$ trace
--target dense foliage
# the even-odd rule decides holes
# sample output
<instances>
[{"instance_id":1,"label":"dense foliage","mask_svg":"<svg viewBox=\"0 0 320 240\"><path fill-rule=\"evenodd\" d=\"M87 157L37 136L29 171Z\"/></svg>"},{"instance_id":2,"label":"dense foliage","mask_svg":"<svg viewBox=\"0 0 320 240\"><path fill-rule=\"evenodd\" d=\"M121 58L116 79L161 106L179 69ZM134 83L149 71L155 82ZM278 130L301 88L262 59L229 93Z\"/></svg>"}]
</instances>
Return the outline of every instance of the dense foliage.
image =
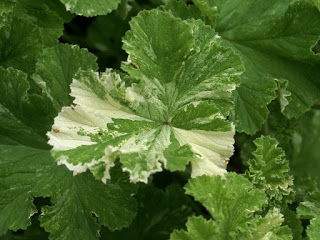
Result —
<instances>
[{"instance_id":1,"label":"dense foliage","mask_svg":"<svg viewBox=\"0 0 320 240\"><path fill-rule=\"evenodd\" d=\"M202 240L237 239L255 240L320 239L320 0L148 0L1 0L0 5L0 240L32 239L87 240L107 239Z\"/></svg>"}]
</instances>

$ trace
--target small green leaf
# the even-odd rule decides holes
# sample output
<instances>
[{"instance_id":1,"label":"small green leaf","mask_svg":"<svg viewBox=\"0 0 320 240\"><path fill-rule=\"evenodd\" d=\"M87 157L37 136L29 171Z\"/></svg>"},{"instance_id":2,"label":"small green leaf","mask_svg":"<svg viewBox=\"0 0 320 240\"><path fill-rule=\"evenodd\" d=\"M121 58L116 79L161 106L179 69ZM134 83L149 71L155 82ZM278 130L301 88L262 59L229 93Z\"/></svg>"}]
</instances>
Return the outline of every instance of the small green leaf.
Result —
<instances>
[{"instance_id":1,"label":"small green leaf","mask_svg":"<svg viewBox=\"0 0 320 240\"><path fill-rule=\"evenodd\" d=\"M255 212L261 210L263 205L267 203L267 199L263 191L254 188L254 186L246 179L242 176L234 173L229 173L225 175L226 179L223 179L219 176L202 176L189 180L189 182L186 186L186 193L193 196L198 201L208 210L215 222L218 229L218 231L216 235L217 239L235 238L240 232L245 233L248 229L248 224L253 223L254 215Z\"/></svg>"},{"instance_id":2,"label":"small green leaf","mask_svg":"<svg viewBox=\"0 0 320 240\"><path fill-rule=\"evenodd\" d=\"M310 239L311 240L318 240L320 235L320 192L313 192L309 194L309 195L305 197L304 201L300 203L299 207L297 208L297 212L300 218L305 219L311 219L310 224L307 228L307 234Z\"/></svg>"},{"instance_id":3,"label":"small green leaf","mask_svg":"<svg viewBox=\"0 0 320 240\"><path fill-rule=\"evenodd\" d=\"M76 14L78 15L82 15L88 17L90 17L100 15L105 15L113 10L115 10L118 6L121 1L122 0L89 0L91 1L83 0L60 0L64 5L65 3L66 10Z\"/></svg>"},{"instance_id":4,"label":"small green leaf","mask_svg":"<svg viewBox=\"0 0 320 240\"><path fill-rule=\"evenodd\" d=\"M190 217L186 225L187 227L187 231L182 230L178 231L176 230L171 234L170 239L171 240L195 240L193 239L202 240L215 240L219 238L217 238L218 228L216 224L217 223L212 220L207 220L205 219L201 216L197 217Z\"/></svg>"},{"instance_id":5,"label":"small green leaf","mask_svg":"<svg viewBox=\"0 0 320 240\"><path fill-rule=\"evenodd\" d=\"M284 158L285 154L283 150L277 146L278 144L277 140L272 138L263 136L263 137L256 139L254 142L258 149L253 153L256 159L254 160L249 160L249 171L246 172L246 177L258 188L264 191L267 195L270 200L269 205L278 207L285 206L289 203L293 201L294 196L293 183L293 177L289 173L289 165L288 161Z\"/></svg>"}]
</instances>

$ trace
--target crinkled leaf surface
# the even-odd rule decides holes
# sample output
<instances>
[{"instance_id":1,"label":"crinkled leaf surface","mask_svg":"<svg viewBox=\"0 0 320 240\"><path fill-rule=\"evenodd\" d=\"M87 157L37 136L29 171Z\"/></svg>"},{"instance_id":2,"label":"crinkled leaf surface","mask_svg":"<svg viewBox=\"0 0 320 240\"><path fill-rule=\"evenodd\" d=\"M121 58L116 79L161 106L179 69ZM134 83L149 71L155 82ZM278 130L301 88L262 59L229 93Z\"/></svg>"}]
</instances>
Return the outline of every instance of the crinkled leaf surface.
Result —
<instances>
[{"instance_id":1,"label":"crinkled leaf surface","mask_svg":"<svg viewBox=\"0 0 320 240\"><path fill-rule=\"evenodd\" d=\"M122 0L89 0L91 1L83 0L60 0L65 6L67 10L77 14L78 15L82 15L88 17L90 17L98 15L104 15L116 9L121 1Z\"/></svg>"},{"instance_id":2,"label":"crinkled leaf surface","mask_svg":"<svg viewBox=\"0 0 320 240\"><path fill-rule=\"evenodd\" d=\"M134 83L127 87L125 81L117 74L109 70L104 73L83 72L78 75L71 85L71 94L75 99L76 106L64 108L55 120L52 130L49 134L49 144L53 146L53 155L60 164L64 164L76 174L90 169L98 179L105 181L110 177L108 171L119 154L124 170L130 172L130 177L133 182L141 181L146 182L150 174L160 171L164 167L170 170L184 170L187 163L192 160L193 169L192 176L204 174L223 174L229 157L233 154L233 127L226 119L233 104L231 93L236 86L238 77L242 70L242 64L238 56L231 50L221 47L217 41L210 39L214 36L209 27L204 25L201 21L185 22L165 12L155 10L141 13L131 21L131 28L124 39L124 49L129 53L128 62L124 63L123 68L133 78L139 80L138 84Z\"/></svg>"},{"instance_id":3,"label":"crinkled leaf surface","mask_svg":"<svg viewBox=\"0 0 320 240\"><path fill-rule=\"evenodd\" d=\"M207 220L205 219L201 216L198 217L191 217L186 224L187 228L187 231L181 230L182 231L177 231L177 230L172 233L170 237L170 240L192 240L196 239L201 240L210 240L221 239L217 237L219 231L218 228L216 224L217 223L212 220Z\"/></svg>"},{"instance_id":4,"label":"crinkled leaf surface","mask_svg":"<svg viewBox=\"0 0 320 240\"><path fill-rule=\"evenodd\" d=\"M203 236L197 239L207 239L207 233L213 234L210 239L237 239L240 233L245 235L248 234L248 224L252 224L254 220L254 212L261 210L263 205L267 203L266 195L261 190L257 189L246 179L242 176L234 173L229 173L225 175L225 179L223 179L219 176L200 176L190 180L186 187L186 193L194 197L196 201L199 201L208 211L213 219L208 221L201 218L191 218L187 224L189 232L175 232L171 235L171 239L193 239L192 236ZM188 238L184 236L190 236Z\"/></svg>"},{"instance_id":5,"label":"crinkled leaf surface","mask_svg":"<svg viewBox=\"0 0 320 240\"><path fill-rule=\"evenodd\" d=\"M39 28L31 23L30 21L17 18L10 18L0 30L0 66L5 67L13 67L17 69L21 70L27 73L32 73L34 70L34 66L36 62L37 57L41 54L43 45L41 33Z\"/></svg>"},{"instance_id":6,"label":"crinkled leaf surface","mask_svg":"<svg viewBox=\"0 0 320 240\"><path fill-rule=\"evenodd\" d=\"M202 217L190 217L186 225L187 231L181 230L179 231L175 230L171 235L171 240L186 240L197 239L201 240L216 239L244 239L248 240L263 239L280 239L284 240L292 238L290 230L287 226L283 227L281 225L284 221L283 216L277 208L271 209L264 217L253 214L262 210L263 205L267 203L266 195L261 190L257 189L246 179L243 176L232 173L228 173L223 180L220 176L201 176L190 180L186 187L186 192L194 197L197 201L201 202L211 215L212 219L207 220Z\"/></svg>"},{"instance_id":7,"label":"crinkled leaf surface","mask_svg":"<svg viewBox=\"0 0 320 240\"><path fill-rule=\"evenodd\" d=\"M0 234L5 233L8 228L12 230L26 229L30 222L30 218L36 211L33 201L33 197L51 197L52 206L43 208L41 222L47 231L51 233L51 239L98 239L100 225L106 226L112 230L119 229L129 225L136 212L136 203L132 196L137 189L128 183L128 176L125 176L119 168L113 169L113 179L107 185L95 180L90 173L75 177L64 167L58 167L51 156L45 134L51 123L53 109L48 100L39 96L28 94L29 86L27 79L27 75L20 71L10 68L6 69L0 68L0 156L0 217ZM96 216L100 220L97 224Z\"/></svg>"},{"instance_id":8,"label":"crinkled leaf surface","mask_svg":"<svg viewBox=\"0 0 320 240\"><path fill-rule=\"evenodd\" d=\"M315 73L319 71L319 67L312 69L314 61L309 60L313 58L320 58L313 55L311 48L319 41L320 31L320 14L318 8L310 1L294 1L290 0L278 1L258 1L254 0L246 1L198 0L194 3L202 9L199 4L206 4L208 9L212 8L218 10L218 17L215 31L221 36L223 44L231 47L242 57L246 70L241 77L241 85L234 93L236 101L236 107L234 118L237 130L252 134L257 131L265 120L268 112L266 105L275 97L276 79L288 80L287 91L291 93L288 99L289 103L284 109L284 113L289 117L296 117L307 111L319 97L320 85Z\"/></svg>"},{"instance_id":9,"label":"crinkled leaf surface","mask_svg":"<svg viewBox=\"0 0 320 240\"><path fill-rule=\"evenodd\" d=\"M249 232L250 232L249 236L244 236L239 239L252 240L260 239L281 240L289 240L293 239L291 232L291 231L288 226L280 226L282 225L284 221L283 216L280 212L280 210L276 208L275 208L271 210L263 217L259 216L256 216L256 217L253 224L249 227Z\"/></svg>"},{"instance_id":10,"label":"crinkled leaf surface","mask_svg":"<svg viewBox=\"0 0 320 240\"><path fill-rule=\"evenodd\" d=\"M6 20L7 15L11 12L12 12L13 8L15 5L15 1L13 0L4 0L0 2L0 26L1 28L4 24L4 23Z\"/></svg>"},{"instance_id":11,"label":"crinkled leaf surface","mask_svg":"<svg viewBox=\"0 0 320 240\"><path fill-rule=\"evenodd\" d=\"M319 192L314 192L308 195L304 200L299 206L297 209L297 212L301 219L311 219L310 224L307 229L307 234L310 239L311 240L315 240L319 239L320 233L320 192L318 191Z\"/></svg>"},{"instance_id":12,"label":"crinkled leaf surface","mask_svg":"<svg viewBox=\"0 0 320 240\"><path fill-rule=\"evenodd\" d=\"M85 49L80 49L77 45L59 44L54 47L45 49L37 62L35 72L32 77L36 84L40 86L44 95L51 99L57 112L59 112L63 106L71 105L73 99L70 95L70 85L75 74L80 70L97 70L98 67L96 61L96 57Z\"/></svg>"},{"instance_id":13,"label":"crinkled leaf surface","mask_svg":"<svg viewBox=\"0 0 320 240\"><path fill-rule=\"evenodd\" d=\"M246 177L258 188L262 190L266 193L270 200L269 205L273 205L278 207L282 206L286 206L287 203L292 201L294 197L293 184L293 177L289 173L289 165L288 161L284 158L285 154L283 150L277 146L278 144L277 140L272 138L263 136L263 137L256 139L254 142L257 147L256 151L253 153L256 158L255 160L249 160L249 171L246 172Z\"/></svg>"}]
</instances>

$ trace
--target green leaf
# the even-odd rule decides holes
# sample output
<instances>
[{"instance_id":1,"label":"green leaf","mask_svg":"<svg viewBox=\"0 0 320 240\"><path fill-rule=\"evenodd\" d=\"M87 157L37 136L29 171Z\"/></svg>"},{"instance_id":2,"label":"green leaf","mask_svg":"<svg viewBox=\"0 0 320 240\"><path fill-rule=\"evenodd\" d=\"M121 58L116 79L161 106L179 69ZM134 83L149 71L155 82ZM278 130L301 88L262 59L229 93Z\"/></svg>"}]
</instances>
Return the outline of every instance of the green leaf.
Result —
<instances>
[{"instance_id":1,"label":"green leaf","mask_svg":"<svg viewBox=\"0 0 320 240\"><path fill-rule=\"evenodd\" d=\"M4 0L0 2L0 28L3 27L4 24L7 19L7 15L12 12L13 8L15 5L15 1L13 0Z\"/></svg>"},{"instance_id":2,"label":"green leaf","mask_svg":"<svg viewBox=\"0 0 320 240\"><path fill-rule=\"evenodd\" d=\"M185 188L187 193L193 196L197 201L201 202L211 215L212 219L206 220L202 217L190 217L187 224L187 231L181 230L179 231L175 230L171 235L171 240L187 240L195 239L204 240L213 239L217 240L228 239L243 239L247 240L264 239L281 239L283 240L292 239L290 230L287 226L281 227L284 220L282 215L279 209L275 208L269 211L265 216L255 215L256 212L261 212L262 208L267 202L266 196L262 190L257 189L246 179L242 176L234 173L228 173L223 180L220 176L201 176L190 180Z\"/></svg>"},{"instance_id":3,"label":"green leaf","mask_svg":"<svg viewBox=\"0 0 320 240\"><path fill-rule=\"evenodd\" d=\"M108 173L118 155L125 171L130 172L131 181L135 182L139 181L146 182L151 173L160 171L164 168L171 170L184 170L187 163L192 160L193 168L192 176L204 174L224 174L229 157L233 154L234 128L226 119L233 105L231 92L235 87L242 68L241 60L231 51L220 46L218 41L206 41L213 36L209 28L199 21L187 23L161 11L144 11L131 21L131 28L124 39L124 48L129 54L128 61L123 66L130 76L140 81L127 87L125 81L129 77L123 77L109 70L104 73L82 72L76 77L71 86L71 96L75 97L74 106L63 109L56 119L52 130L49 134L49 144L53 146L53 154L59 164L63 164L76 173L84 172L88 169L101 174L93 173L97 178L105 181L110 177Z\"/></svg>"},{"instance_id":4,"label":"green leaf","mask_svg":"<svg viewBox=\"0 0 320 240\"><path fill-rule=\"evenodd\" d=\"M178 231L176 230L171 234L170 239L171 240L195 240L193 239L202 240L215 240L219 238L217 238L218 228L216 224L217 223L212 220L207 220L205 219L201 216L197 217L191 217L186 224L187 228L187 231L182 230Z\"/></svg>"},{"instance_id":5,"label":"green leaf","mask_svg":"<svg viewBox=\"0 0 320 240\"><path fill-rule=\"evenodd\" d=\"M288 240L293 239L290 228L287 226L281 226L284 221L283 216L280 212L280 210L276 208L270 210L264 217L258 216L255 219L254 223L249 227L250 231L250 236L241 238L241 239L250 240L262 239L279 240Z\"/></svg>"},{"instance_id":6,"label":"green leaf","mask_svg":"<svg viewBox=\"0 0 320 240\"><path fill-rule=\"evenodd\" d=\"M196 19L200 19L204 21L206 23L210 23L208 19L202 15L202 13L196 6L192 5L186 5L184 2L175 0L170 0L172 1L168 1L165 5L161 5L160 8L161 9L165 11L168 11L174 16L182 19L185 20L193 18Z\"/></svg>"},{"instance_id":7,"label":"green leaf","mask_svg":"<svg viewBox=\"0 0 320 240\"><path fill-rule=\"evenodd\" d=\"M78 15L82 15L86 17L90 17L98 15L105 15L113 10L115 10L118 6L121 1L122 0L93 0L89 1L85 0L76 0L78 1L72 0L60 0L65 6L67 10Z\"/></svg>"},{"instance_id":8,"label":"green leaf","mask_svg":"<svg viewBox=\"0 0 320 240\"><path fill-rule=\"evenodd\" d=\"M98 67L96 61L96 57L85 49L80 49L77 45L59 44L54 47L45 49L36 64L36 70L32 78L36 83L42 89L42 93L51 99L58 114L61 109L64 106L70 105L74 99L70 96L70 85L75 74L80 70L97 70Z\"/></svg>"},{"instance_id":9,"label":"green leaf","mask_svg":"<svg viewBox=\"0 0 320 240\"><path fill-rule=\"evenodd\" d=\"M320 128L320 109L313 109L302 116L298 126L297 126L293 135L292 142L292 160L290 163L290 167L295 177L295 185L297 192L303 196L309 192L314 190L316 187L320 188L320 179L319 175L320 167L320 153L319 148L320 140L319 136Z\"/></svg>"},{"instance_id":10,"label":"green leaf","mask_svg":"<svg viewBox=\"0 0 320 240\"><path fill-rule=\"evenodd\" d=\"M191 195L205 207L209 212L211 216L215 221L218 231L215 235L216 239L225 239L230 238L235 239L240 232L245 233L248 229L248 224L252 223L254 218L254 212L261 210L263 205L267 203L267 199L263 191L254 188L250 182L242 176L234 173L229 173L225 175L225 179L223 179L219 176L202 176L189 180L189 182L185 188L187 194Z\"/></svg>"},{"instance_id":11,"label":"green leaf","mask_svg":"<svg viewBox=\"0 0 320 240\"><path fill-rule=\"evenodd\" d=\"M18 145L22 144L28 146L40 149L47 149L49 148L46 143L46 138L44 135L52 123L49 116L53 117L50 110L50 105L42 98L40 96L28 95L29 85L26 74L18 70L10 68L6 69L0 68L0 144L9 144Z\"/></svg>"},{"instance_id":12,"label":"green leaf","mask_svg":"<svg viewBox=\"0 0 320 240\"><path fill-rule=\"evenodd\" d=\"M302 235L303 229L302 224L295 211L293 211L288 208L287 208L281 212L284 214L285 221L284 219L284 225L286 225L290 227L293 237L293 239L297 240L301 240L302 239Z\"/></svg>"},{"instance_id":13,"label":"green leaf","mask_svg":"<svg viewBox=\"0 0 320 240\"><path fill-rule=\"evenodd\" d=\"M284 158L285 154L283 150L277 146L278 144L277 140L272 138L263 136L263 137L256 139L254 142L258 149L253 153L256 159L254 160L249 160L249 171L246 172L246 177L258 188L264 191L267 195L270 201L269 206L284 207L288 203L292 202L294 197L293 182L293 177L289 173L289 165L288 161Z\"/></svg>"},{"instance_id":14,"label":"green leaf","mask_svg":"<svg viewBox=\"0 0 320 240\"><path fill-rule=\"evenodd\" d=\"M50 234L50 239L98 239L100 224L106 226L112 230L120 229L125 226L128 226L135 214L135 201L129 196L135 192L135 187L128 185L126 176L121 175L120 169L114 169L114 175L113 180L105 184L94 180L90 174L84 174L74 177L68 170L63 167L57 167L50 155L50 152L22 146L14 146L0 145L1 158L0 163L0 174L2 181L0 187L0 213L1 217L0 226L0 232L4 233L8 228L12 230L26 229L30 222L29 217L37 212L33 202L33 197L51 197L53 206L48 206L43 208L40 220L42 225ZM98 225L96 218L91 215L93 214L100 220Z\"/></svg>"},{"instance_id":15,"label":"green leaf","mask_svg":"<svg viewBox=\"0 0 320 240\"><path fill-rule=\"evenodd\" d=\"M102 232L102 239L115 240L121 239L142 240L146 240L150 239L155 240L167 240L172 231L177 228L182 228L187 220L187 218L193 214L193 209L194 204L190 197L186 195L181 187L177 185L170 185L164 190L157 189L154 187L147 185L142 185L136 197L138 201L139 205L137 217L135 219L128 229L124 229L120 231L111 232L106 230L104 235Z\"/></svg>"},{"instance_id":16,"label":"green leaf","mask_svg":"<svg viewBox=\"0 0 320 240\"><path fill-rule=\"evenodd\" d=\"M26 231L21 231L21 230L16 232L10 231L8 231L5 235L1 236L0 235L0 240L31 240L29 239L36 240L48 240L49 233L48 235L48 233L44 231L44 229L40 227L40 223L37 216L31 218L31 224L27 229Z\"/></svg>"},{"instance_id":17,"label":"green leaf","mask_svg":"<svg viewBox=\"0 0 320 240\"><path fill-rule=\"evenodd\" d=\"M37 57L41 54L42 50L42 37L39 28L37 27L27 20L23 20L18 18L12 18L6 22L5 26L0 29L0 66L5 67L3 68L12 67L21 70L29 74L33 72Z\"/></svg>"},{"instance_id":18,"label":"green leaf","mask_svg":"<svg viewBox=\"0 0 320 240\"><path fill-rule=\"evenodd\" d=\"M320 231L320 193L319 191L317 192L313 192L306 196L303 202L302 201L297 209L297 212L300 218L305 219L311 219L310 224L307 228L307 234L310 240L315 240L319 239Z\"/></svg>"},{"instance_id":19,"label":"green leaf","mask_svg":"<svg viewBox=\"0 0 320 240\"><path fill-rule=\"evenodd\" d=\"M276 87L275 80L280 79L288 81L287 90L292 94L288 99L289 103L284 109L284 113L289 117L297 117L308 110L318 100L320 87L319 82L315 77L315 72L318 72L319 68L312 68L315 62L309 59L317 59L310 49L319 41L320 31L320 12L310 1L295 1L287 0L279 2L275 1L252 0L244 2L239 1L198 0L194 2L198 5L199 3L207 5L207 9L217 9L219 15L216 26L216 32L221 36L223 45L231 47L242 57L246 70L241 77L241 85L234 93L236 104L234 119L236 129L250 134L255 133L266 119L268 112L266 106L276 97L275 93Z\"/></svg>"},{"instance_id":20,"label":"green leaf","mask_svg":"<svg viewBox=\"0 0 320 240\"><path fill-rule=\"evenodd\" d=\"M13 15L24 20L26 19L37 26L40 29L44 44L51 46L57 44L59 38L63 32L63 26L64 22L62 18L59 17L57 13L50 9L46 2L49 2L45 0L18 0L13 12Z\"/></svg>"}]
</instances>

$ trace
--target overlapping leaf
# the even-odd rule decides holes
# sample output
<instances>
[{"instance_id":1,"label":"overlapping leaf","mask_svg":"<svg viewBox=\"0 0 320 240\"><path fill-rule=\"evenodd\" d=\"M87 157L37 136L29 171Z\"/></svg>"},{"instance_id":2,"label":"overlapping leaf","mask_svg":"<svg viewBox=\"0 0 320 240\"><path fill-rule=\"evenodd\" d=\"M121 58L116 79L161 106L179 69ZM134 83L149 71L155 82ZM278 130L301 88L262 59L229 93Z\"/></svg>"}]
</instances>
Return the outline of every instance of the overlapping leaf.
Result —
<instances>
[{"instance_id":1,"label":"overlapping leaf","mask_svg":"<svg viewBox=\"0 0 320 240\"><path fill-rule=\"evenodd\" d=\"M96 57L85 49L81 49L75 45L59 44L54 47L45 49L43 53L37 61L35 73L31 77L37 85L41 88L44 95L51 99L57 112L59 112L63 106L71 104L73 99L70 95L70 86L72 79L79 70L97 70L98 67L96 61Z\"/></svg>"},{"instance_id":2,"label":"overlapping leaf","mask_svg":"<svg viewBox=\"0 0 320 240\"><path fill-rule=\"evenodd\" d=\"M201 202L211 215L212 219L207 220L201 217L195 217L189 218L187 225L188 230L174 231L171 236L171 240L194 239L204 240L211 239L261 239L269 237L269 239L292 239L288 227L281 227L283 219L278 209L273 209L264 217L253 215L257 211L261 211L263 206L267 201L266 195L261 190L257 189L246 179L243 176L232 173L228 173L223 180L220 176L201 176L190 180L186 187L186 192L194 197L197 201Z\"/></svg>"},{"instance_id":3,"label":"overlapping leaf","mask_svg":"<svg viewBox=\"0 0 320 240\"><path fill-rule=\"evenodd\" d=\"M42 209L41 224L50 234L50 239L98 239L100 225L106 226L112 230L119 229L129 225L136 213L136 204L132 196L137 188L128 183L128 176L124 175L120 169L116 168L112 171L113 179L105 185L99 181L95 181L91 174L85 174L75 177L64 167L58 167L52 158L45 134L52 124L53 118L56 112L50 99L45 95L41 96L28 93L29 85L26 74L18 70L11 68L6 69L0 68L0 169L1 182L0 187L0 234L5 233L8 228L12 230L26 229L30 222L30 218L36 211L33 201L34 197L51 197L52 205ZM80 50L75 58L82 56ZM70 81L73 76L69 75L66 80ZM96 218L100 219L98 225ZM89 57L88 62L93 59Z\"/></svg>"},{"instance_id":4,"label":"overlapping leaf","mask_svg":"<svg viewBox=\"0 0 320 240\"><path fill-rule=\"evenodd\" d=\"M252 134L257 131L265 120L268 113L267 104L276 97L277 81L287 81L288 85L286 91L288 104L283 106L284 113L289 117L297 117L310 108L314 102L318 100L320 87L317 76L319 59L312 53L311 48L318 42L320 35L320 14L318 8L310 1L294 1L290 0L280 1L245 1L193 0L202 12L204 16L216 19L215 30L222 40L223 45L233 48L241 57L244 62L246 70L241 77L241 84L234 93L236 106L235 113L233 119L236 125L237 130ZM185 14L180 14L182 18Z\"/></svg>"},{"instance_id":5,"label":"overlapping leaf","mask_svg":"<svg viewBox=\"0 0 320 240\"><path fill-rule=\"evenodd\" d=\"M105 181L110 177L108 171L119 154L124 170L130 172L131 181L141 181L146 182L151 173L161 171L163 167L172 170L184 170L186 164L192 160L193 176L204 174L224 174L228 158L233 154L233 128L226 118L233 106L231 92L236 87L238 78L242 70L241 60L231 50L221 47L218 41L212 40L213 34L210 28L204 25L201 21L185 22L164 12L155 10L142 12L131 22L131 30L127 32L124 42L124 49L129 53L128 62L123 64L123 69L140 82L127 86L124 78L108 69L105 73L83 72L76 77L71 86L71 94L75 99L76 106L64 108L56 119L52 131L47 135L51 138L49 142L53 147L53 154L59 164L64 164L75 173L82 172L89 168L97 178Z\"/></svg>"}]
</instances>

